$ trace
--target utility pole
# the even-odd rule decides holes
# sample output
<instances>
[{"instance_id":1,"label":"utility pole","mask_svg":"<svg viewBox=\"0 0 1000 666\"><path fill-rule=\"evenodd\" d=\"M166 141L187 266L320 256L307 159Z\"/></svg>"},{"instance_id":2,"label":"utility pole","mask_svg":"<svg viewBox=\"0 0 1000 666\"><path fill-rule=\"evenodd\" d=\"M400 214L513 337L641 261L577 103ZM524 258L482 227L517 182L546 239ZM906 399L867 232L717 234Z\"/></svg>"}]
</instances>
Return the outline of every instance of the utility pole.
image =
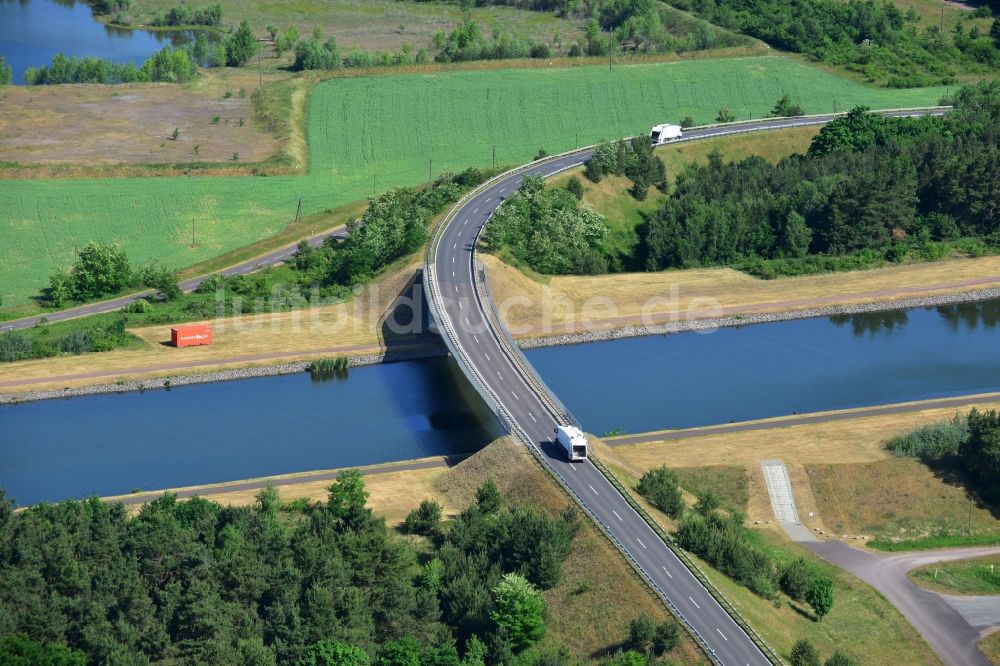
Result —
<instances>
[{"instance_id":1,"label":"utility pole","mask_svg":"<svg viewBox=\"0 0 1000 666\"><path fill-rule=\"evenodd\" d=\"M259 75L259 86L262 86L262 53L263 49L262 42L264 40L258 40L258 53Z\"/></svg>"},{"instance_id":2,"label":"utility pole","mask_svg":"<svg viewBox=\"0 0 1000 666\"><path fill-rule=\"evenodd\" d=\"M492 147L492 163L494 169L496 166L496 146L495 143Z\"/></svg>"},{"instance_id":3,"label":"utility pole","mask_svg":"<svg viewBox=\"0 0 1000 666\"><path fill-rule=\"evenodd\" d=\"M972 530L972 519L973 501L970 497L969 503L968 526L968 534L972 535L971 534Z\"/></svg>"},{"instance_id":4,"label":"utility pole","mask_svg":"<svg viewBox=\"0 0 1000 666\"><path fill-rule=\"evenodd\" d=\"M301 220L302 202L301 195L298 199L297 212L296 210L295 222L299 222Z\"/></svg>"},{"instance_id":5,"label":"utility pole","mask_svg":"<svg viewBox=\"0 0 1000 666\"><path fill-rule=\"evenodd\" d=\"M372 197L374 198L376 195L376 175L374 172L372 175L373 184Z\"/></svg>"},{"instance_id":6,"label":"utility pole","mask_svg":"<svg viewBox=\"0 0 1000 666\"><path fill-rule=\"evenodd\" d=\"M433 182L432 171L432 159L429 159L428 178L428 183Z\"/></svg>"},{"instance_id":7,"label":"utility pole","mask_svg":"<svg viewBox=\"0 0 1000 666\"><path fill-rule=\"evenodd\" d=\"M195 222L192 218L192 228L191 243L191 247L194 248L195 246Z\"/></svg>"},{"instance_id":8,"label":"utility pole","mask_svg":"<svg viewBox=\"0 0 1000 666\"><path fill-rule=\"evenodd\" d=\"M613 42L613 29L609 29L609 48L608 46L609 54L609 73L612 69Z\"/></svg>"},{"instance_id":9,"label":"utility pole","mask_svg":"<svg viewBox=\"0 0 1000 666\"><path fill-rule=\"evenodd\" d=\"M833 111L835 115L837 112L837 102L836 98L834 98L833 103Z\"/></svg>"},{"instance_id":10,"label":"utility pole","mask_svg":"<svg viewBox=\"0 0 1000 666\"><path fill-rule=\"evenodd\" d=\"M944 11L944 6L942 3L941 8L940 27L939 29L943 37L943 33Z\"/></svg>"}]
</instances>

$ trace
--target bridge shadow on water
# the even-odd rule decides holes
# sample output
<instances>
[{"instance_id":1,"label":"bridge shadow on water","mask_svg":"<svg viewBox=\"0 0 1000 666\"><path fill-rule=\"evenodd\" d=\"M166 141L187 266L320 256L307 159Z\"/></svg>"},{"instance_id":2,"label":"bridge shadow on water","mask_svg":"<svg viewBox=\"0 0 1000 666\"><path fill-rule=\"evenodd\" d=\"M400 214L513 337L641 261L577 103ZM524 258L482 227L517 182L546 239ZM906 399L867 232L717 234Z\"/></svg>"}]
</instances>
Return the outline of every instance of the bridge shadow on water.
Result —
<instances>
[{"instance_id":1,"label":"bridge shadow on water","mask_svg":"<svg viewBox=\"0 0 1000 666\"><path fill-rule=\"evenodd\" d=\"M426 413L413 416L417 432L432 432L446 437L456 454L474 452L506 433L501 425L462 372L436 331L423 288L422 271L418 271L398 294L380 321L380 337L386 349L386 362L419 359L418 386L388 386L388 392L402 410L409 403L408 393L416 389L430 396Z\"/></svg>"}]
</instances>

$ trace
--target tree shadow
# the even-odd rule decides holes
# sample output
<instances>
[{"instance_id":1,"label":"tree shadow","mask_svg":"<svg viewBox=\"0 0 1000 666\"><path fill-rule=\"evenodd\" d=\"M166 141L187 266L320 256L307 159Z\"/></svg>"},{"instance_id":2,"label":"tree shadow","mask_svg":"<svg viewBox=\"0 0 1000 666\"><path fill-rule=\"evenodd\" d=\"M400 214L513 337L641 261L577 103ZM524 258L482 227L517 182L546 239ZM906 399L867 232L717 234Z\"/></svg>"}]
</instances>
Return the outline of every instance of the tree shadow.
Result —
<instances>
[{"instance_id":1,"label":"tree shadow","mask_svg":"<svg viewBox=\"0 0 1000 666\"><path fill-rule=\"evenodd\" d=\"M936 478L944 483L961 488L969 499L977 506L988 511L994 519L1000 520L1000 492L995 488L971 474L964 467L961 459L957 456L949 456L936 460L923 461Z\"/></svg>"}]
</instances>

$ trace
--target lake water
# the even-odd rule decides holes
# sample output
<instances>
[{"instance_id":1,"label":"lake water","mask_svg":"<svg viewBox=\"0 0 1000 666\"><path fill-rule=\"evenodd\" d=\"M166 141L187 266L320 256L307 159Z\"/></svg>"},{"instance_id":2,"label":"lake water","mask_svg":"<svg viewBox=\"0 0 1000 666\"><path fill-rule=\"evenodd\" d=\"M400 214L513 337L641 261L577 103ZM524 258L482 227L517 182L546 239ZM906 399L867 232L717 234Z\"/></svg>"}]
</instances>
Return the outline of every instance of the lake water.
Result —
<instances>
[{"instance_id":1,"label":"lake water","mask_svg":"<svg viewBox=\"0 0 1000 666\"><path fill-rule=\"evenodd\" d=\"M104 395L0 407L0 485L21 503L207 483L311 470L363 465L477 450L502 432L450 359L432 359L353 369L345 381L312 382L307 373L137 393ZM534 350L526 354L547 383L589 431L600 434L618 428L632 433L809 412L1000 390L1000 302L994 302L774 323L721 330L711 334L688 333Z\"/></svg>"},{"instance_id":2,"label":"lake water","mask_svg":"<svg viewBox=\"0 0 1000 666\"><path fill-rule=\"evenodd\" d=\"M123 63L132 62L139 66L152 54L167 45L183 43L190 39L190 33L179 31L153 31L133 30L109 27L96 21L87 5L71 0L0 0L0 53L12 67L15 83L23 84L25 69L49 64L53 56L60 52L70 56L92 56Z\"/></svg>"}]
</instances>

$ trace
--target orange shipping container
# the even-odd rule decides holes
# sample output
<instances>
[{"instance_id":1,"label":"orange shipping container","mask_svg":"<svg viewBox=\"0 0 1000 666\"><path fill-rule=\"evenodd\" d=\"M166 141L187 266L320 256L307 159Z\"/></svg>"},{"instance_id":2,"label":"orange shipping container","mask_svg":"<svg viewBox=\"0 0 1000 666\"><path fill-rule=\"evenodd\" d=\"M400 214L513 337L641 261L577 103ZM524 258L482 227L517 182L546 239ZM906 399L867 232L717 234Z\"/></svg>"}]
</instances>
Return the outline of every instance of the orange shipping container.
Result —
<instances>
[{"instance_id":1,"label":"orange shipping container","mask_svg":"<svg viewBox=\"0 0 1000 666\"><path fill-rule=\"evenodd\" d=\"M183 347L199 345L207 345L211 344L212 338L212 333L210 328L205 325L188 325L171 328L171 341L174 347Z\"/></svg>"}]
</instances>

